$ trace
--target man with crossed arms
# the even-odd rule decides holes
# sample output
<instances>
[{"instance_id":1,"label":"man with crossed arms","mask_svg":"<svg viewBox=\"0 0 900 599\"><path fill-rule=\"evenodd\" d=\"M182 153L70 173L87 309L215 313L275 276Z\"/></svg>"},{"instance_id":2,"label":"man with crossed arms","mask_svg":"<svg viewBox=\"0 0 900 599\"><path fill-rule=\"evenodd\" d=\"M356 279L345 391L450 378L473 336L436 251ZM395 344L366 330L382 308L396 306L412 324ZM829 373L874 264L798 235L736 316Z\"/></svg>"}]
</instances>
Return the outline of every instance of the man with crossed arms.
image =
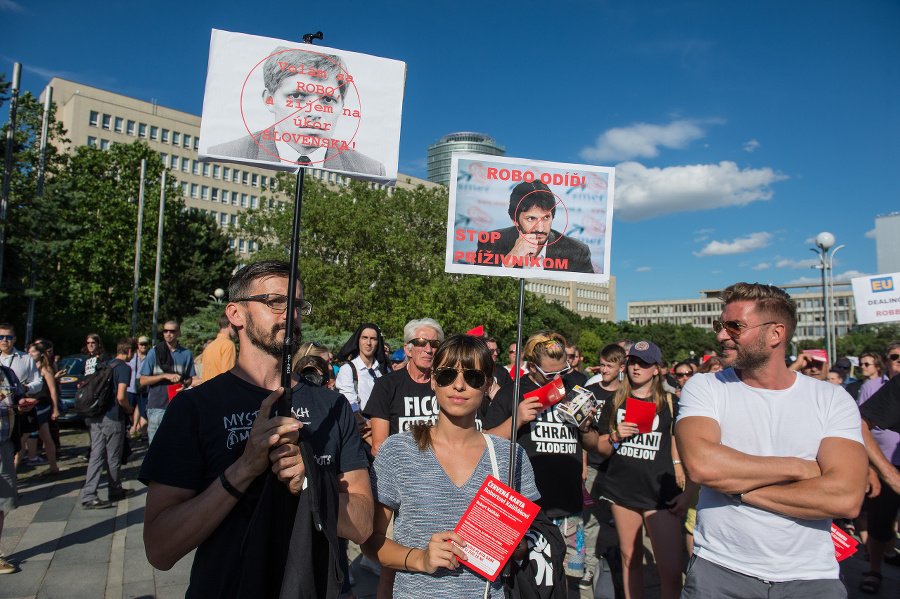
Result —
<instances>
[{"instance_id":1,"label":"man with crossed arms","mask_svg":"<svg viewBox=\"0 0 900 599\"><path fill-rule=\"evenodd\" d=\"M797 322L796 303L780 288L758 284L736 283L721 293L725 306L720 320L713 324L722 347L723 372L694 375L683 388L675 433L681 457L690 479L702 485L694 537L694 554L689 565L682 597L752 598L759 597L813 597L820 599L846 597L830 534L832 518L853 518L859 513L866 487L867 461L859 413L851 397L841 388L786 369L785 353Z\"/></svg>"}]
</instances>

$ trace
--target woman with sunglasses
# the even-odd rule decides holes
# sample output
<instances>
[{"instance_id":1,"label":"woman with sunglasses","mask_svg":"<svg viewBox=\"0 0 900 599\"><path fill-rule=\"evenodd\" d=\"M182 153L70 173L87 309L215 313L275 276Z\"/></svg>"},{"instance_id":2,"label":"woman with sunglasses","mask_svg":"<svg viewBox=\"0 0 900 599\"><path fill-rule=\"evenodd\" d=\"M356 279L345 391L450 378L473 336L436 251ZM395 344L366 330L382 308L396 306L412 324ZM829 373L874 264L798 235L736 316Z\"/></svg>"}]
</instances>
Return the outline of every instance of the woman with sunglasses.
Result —
<instances>
[{"instance_id":1,"label":"woman with sunglasses","mask_svg":"<svg viewBox=\"0 0 900 599\"><path fill-rule=\"evenodd\" d=\"M662 389L661 352L654 343L639 340L630 350L626 360L626 376L612 400L604 404L598 423L603 429L597 449L601 455L609 457L605 486L606 497L610 500L621 552L625 595L626 599L641 599L644 595L642 562L643 558L642 529L646 526L652 545L661 584L661 598L668 599L678 598L682 588L682 546L680 520L687 508L693 492L693 483L687 481L685 489L680 488L675 475L684 476L672 433L675 412L671 396ZM624 421L628 400L654 403L655 416L649 433L639 434L637 423Z\"/></svg>"},{"instance_id":2,"label":"woman with sunglasses","mask_svg":"<svg viewBox=\"0 0 900 599\"><path fill-rule=\"evenodd\" d=\"M567 546L565 568L571 584L577 584L584 575L584 533L582 516L583 506L583 474L582 441L588 449L596 446L599 439L596 431L589 428L589 421L581 430L557 417L553 407L546 409L535 396L525 400L524 396L563 376L570 368L565 355L565 339L557 333L543 331L531 335L524 346L523 357L527 364L528 375L521 378L519 399L514 397L514 385L503 386L497 393L487 412L484 422L485 431L509 440L514 399L518 399L518 408L516 442L524 448L534 467L536 485L542 499L537 502L548 517L558 526ZM567 391L571 389L571 382L562 379Z\"/></svg>"},{"instance_id":3,"label":"woman with sunglasses","mask_svg":"<svg viewBox=\"0 0 900 599\"><path fill-rule=\"evenodd\" d=\"M480 432L476 426L476 415L492 382L493 359L483 339L466 335L455 335L443 342L435 353L431 386L441 413L435 423L418 423L409 431L389 437L382 445L373 465L372 479L376 503L373 534L363 546L364 554L397 571L393 589L394 599L504 597L501 580L491 584L485 596L487 581L460 564L466 559L463 539L452 532L489 474L504 480L508 471L509 442ZM516 487L522 495L533 501L538 499L530 463L519 447L516 462ZM394 520L393 540L386 538L386 530L393 514Z\"/></svg>"}]
</instances>

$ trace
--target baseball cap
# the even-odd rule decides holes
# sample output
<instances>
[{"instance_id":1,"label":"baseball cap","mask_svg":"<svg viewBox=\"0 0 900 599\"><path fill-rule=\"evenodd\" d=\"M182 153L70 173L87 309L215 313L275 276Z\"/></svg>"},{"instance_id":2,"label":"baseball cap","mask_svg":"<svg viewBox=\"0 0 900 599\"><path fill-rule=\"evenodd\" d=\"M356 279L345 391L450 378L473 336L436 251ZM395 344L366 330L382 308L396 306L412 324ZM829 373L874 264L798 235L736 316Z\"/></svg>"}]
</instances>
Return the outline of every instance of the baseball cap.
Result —
<instances>
[{"instance_id":1,"label":"baseball cap","mask_svg":"<svg viewBox=\"0 0 900 599\"><path fill-rule=\"evenodd\" d=\"M834 365L834 368L844 369L849 370L852 366L850 361L847 357L842 357L837 360Z\"/></svg>"},{"instance_id":2,"label":"baseball cap","mask_svg":"<svg viewBox=\"0 0 900 599\"><path fill-rule=\"evenodd\" d=\"M390 361L395 362L400 362L406 359L405 351L402 349L398 349L390 356Z\"/></svg>"},{"instance_id":3,"label":"baseball cap","mask_svg":"<svg viewBox=\"0 0 900 599\"><path fill-rule=\"evenodd\" d=\"M661 350L654 343L647 341L637 341L628 353L628 357L635 357L649 364L662 364Z\"/></svg>"}]
</instances>

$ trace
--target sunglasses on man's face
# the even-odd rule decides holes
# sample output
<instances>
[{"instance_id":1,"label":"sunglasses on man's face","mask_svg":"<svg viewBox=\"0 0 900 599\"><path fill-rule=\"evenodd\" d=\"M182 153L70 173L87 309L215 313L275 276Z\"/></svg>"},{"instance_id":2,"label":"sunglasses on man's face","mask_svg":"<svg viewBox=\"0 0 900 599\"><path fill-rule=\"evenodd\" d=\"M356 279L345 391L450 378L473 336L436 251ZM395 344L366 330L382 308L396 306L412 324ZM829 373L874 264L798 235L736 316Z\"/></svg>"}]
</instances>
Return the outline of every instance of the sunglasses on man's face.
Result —
<instances>
[{"instance_id":1,"label":"sunglasses on man's face","mask_svg":"<svg viewBox=\"0 0 900 599\"><path fill-rule=\"evenodd\" d=\"M437 349L440 344L440 340L435 339L415 338L408 341L415 347L422 348L428 345L433 349Z\"/></svg>"},{"instance_id":2,"label":"sunglasses on man's face","mask_svg":"<svg viewBox=\"0 0 900 599\"><path fill-rule=\"evenodd\" d=\"M900 360L900 354L891 354L888 356L891 361L896 361Z\"/></svg>"},{"instance_id":3,"label":"sunglasses on man's face","mask_svg":"<svg viewBox=\"0 0 900 599\"><path fill-rule=\"evenodd\" d=\"M459 369L448 367L442 367L435 370L434 375L436 384L440 387L445 387L454 383L457 379L460 372L461 372L464 380L467 385L475 389L479 389L483 388L487 380L484 372L476 369Z\"/></svg>"},{"instance_id":4,"label":"sunglasses on man's face","mask_svg":"<svg viewBox=\"0 0 900 599\"><path fill-rule=\"evenodd\" d=\"M144 347L148 347L149 345L149 343L143 342L139 343L138 342L138 346Z\"/></svg>"},{"instance_id":5,"label":"sunglasses on man's face","mask_svg":"<svg viewBox=\"0 0 900 599\"><path fill-rule=\"evenodd\" d=\"M14 335L0 335L0 340L8 341L12 341L14 339Z\"/></svg>"},{"instance_id":6,"label":"sunglasses on man's face","mask_svg":"<svg viewBox=\"0 0 900 599\"><path fill-rule=\"evenodd\" d=\"M724 329L732 339L736 339L740 337L743 331L772 324L778 324L775 322L769 322L752 325L744 325L735 321L724 321L714 320L712 324L715 333L717 334Z\"/></svg>"}]
</instances>

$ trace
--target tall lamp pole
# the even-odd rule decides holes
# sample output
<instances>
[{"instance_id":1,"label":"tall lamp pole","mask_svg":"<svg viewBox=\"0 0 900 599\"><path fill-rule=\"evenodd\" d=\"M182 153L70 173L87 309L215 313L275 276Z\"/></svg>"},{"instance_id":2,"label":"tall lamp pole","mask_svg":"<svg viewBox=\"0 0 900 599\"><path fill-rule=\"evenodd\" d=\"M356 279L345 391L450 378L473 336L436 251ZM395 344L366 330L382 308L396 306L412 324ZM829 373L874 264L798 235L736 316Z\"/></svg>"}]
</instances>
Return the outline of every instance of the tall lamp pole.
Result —
<instances>
[{"instance_id":1,"label":"tall lamp pole","mask_svg":"<svg viewBox=\"0 0 900 599\"><path fill-rule=\"evenodd\" d=\"M818 249L809 248L819 256L820 264L812 267L822 270L822 301L825 335L825 347L829 357L829 365L834 363L836 350L836 328L835 321L833 283L833 257L837 250L845 246L843 244L831 250L835 242L834 236L828 232L823 232L816 236L815 242Z\"/></svg>"}]
</instances>

